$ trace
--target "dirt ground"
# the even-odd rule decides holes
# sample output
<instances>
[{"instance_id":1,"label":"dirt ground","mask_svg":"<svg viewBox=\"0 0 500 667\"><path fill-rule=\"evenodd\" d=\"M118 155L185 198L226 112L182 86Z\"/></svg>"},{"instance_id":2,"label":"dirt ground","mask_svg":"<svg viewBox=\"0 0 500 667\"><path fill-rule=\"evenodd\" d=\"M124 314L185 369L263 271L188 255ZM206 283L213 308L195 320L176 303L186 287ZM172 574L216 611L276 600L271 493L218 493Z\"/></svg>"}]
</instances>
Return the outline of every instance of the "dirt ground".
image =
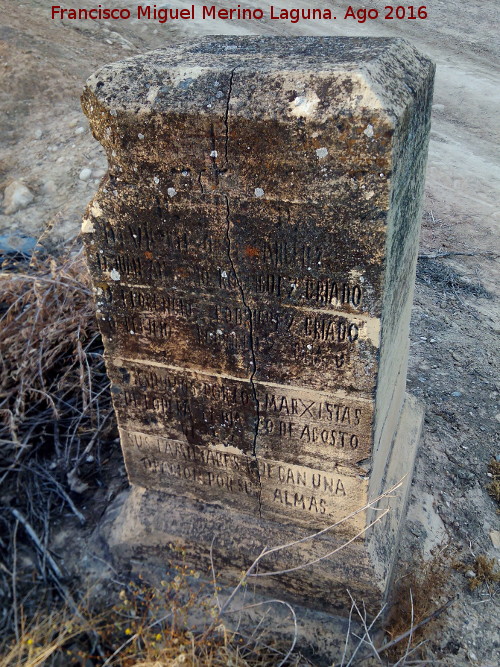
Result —
<instances>
[{"instance_id":1,"label":"dirt ground","mask_svg":"<svg viewBox=\"0 0 500 667\"><path fill-rule=\"evenodd\" d=\"M406 565L419 568L441 553L444 558L466 564L462 571L449 568L442 599L460 593L429 639L427 664L500 665L500 589L484 585L471 592L467 577L478 555L500 558L500 530L497 506L487 491L489 461L500 454L499 437L498 335L500 324L497 290L499 274L500 178L499 129L500 123L499 42L495 0L467 3L456 0L427 0L428 19L421 21L311 21L294 24L280 21L204 21L175 23L50 20L49 0L0 1L0 192L14 180L22 180L35 197L28 207L8 215L0 200L0 234L10 238L10 245L22 244L22 235L38 237L49 224L52 246L78 235L82 213L107 168L102 148L93 140L78 101L85 78L100 65L137 54L192 35L229 33L234 34L344 35L403 36L436 62L437 70L421 246L412 323L408 390L425 402L426 410L425 428L416 467L408 516L404 527L399 556L399 575L404 573ZM51 536L58 554L64 549L62 533ZM343 16L347 2L334 3L336 16ZM138 3L111 1L104 5L124 7ZM241 6L264 6L259 0L249 0ZM92 3L74 1L72 7L86 7ZM375 1L368 6L382 8L387 3ZM295 1L293 7L307 7L310 3ZM82 539L75 524L74 543ZM187 3L172 1L169 6L182 6ZM330 4L317 1L313 6L326 7Z\"/></svg>"}]
</instances>

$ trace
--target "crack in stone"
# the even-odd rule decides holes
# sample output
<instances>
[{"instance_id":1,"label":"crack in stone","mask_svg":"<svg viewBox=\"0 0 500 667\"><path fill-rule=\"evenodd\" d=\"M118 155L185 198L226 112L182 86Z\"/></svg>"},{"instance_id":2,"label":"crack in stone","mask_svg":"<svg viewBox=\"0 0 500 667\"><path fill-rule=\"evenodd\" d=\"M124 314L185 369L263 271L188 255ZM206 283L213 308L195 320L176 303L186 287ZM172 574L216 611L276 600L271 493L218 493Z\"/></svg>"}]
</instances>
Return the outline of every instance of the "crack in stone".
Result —
<instances>
[{"instance_id":1,"label":"crack in stone","mask_svg":"<svg viewBox=\"0 0 500 667\"><path fill-rule=\"evenodd\" d=\"M257 479L259 486L259 495L258 499L259 507L259 516L262 516L262 485L258 463L257 454L257 441L260 416L260 407L254 377L256 373L256 358L254 346L253 329L253 317L252 312L246 301L243 287L231 255L231 243L230 228L231 224L230 215L230 205L228 195L224 194L226 206L226 233L228 257L241 297L243 305L247 312L249 319L249 338L251 358L252 370L249 380L252 390L256 411L255 423L252 446L252 455L255 462ZM229 126L229 112L234 76L237 67L231 71L224 121L225 129L225 157L226 169L228 162Z\"/></svg>"},{"instance_id":2,"label":"crack in stone","mask_svg":"<svg viewBox=\"0 0 500 667\"><path fill-rule=\"evenodd\" d=\"M244 290L231 255L230 218L230 208L228 195L224 195L226 206L226 219L227 223L226 232L226 237L228 246L228 257L241 297L243 305L247 312L249 319L249 338L251 358L252 370L249 380L251 387L256 409L256 414L253 438L252 447L252 455L254 459L256 467L256 471L259 487L259 516L261 516L262 504L262 486L257 456L257 441L260 416L260 405L254 380L256 372L256 358L254 346L253 329L253 317L251 309L247 303L245 297Z\"/></svg>"},{"instance_id":3,"label":"crack in stone","mask_svg":"<svg viewBox=\"0 0 500 667\"><path fill-rule=\"evenodd\" d=\"M200 170L202 171L198 172L198 182L201 192L201 194L205 194L204 187L202 181L202 175L204 171L205 170Z\"/></svg>"}]
</instances>

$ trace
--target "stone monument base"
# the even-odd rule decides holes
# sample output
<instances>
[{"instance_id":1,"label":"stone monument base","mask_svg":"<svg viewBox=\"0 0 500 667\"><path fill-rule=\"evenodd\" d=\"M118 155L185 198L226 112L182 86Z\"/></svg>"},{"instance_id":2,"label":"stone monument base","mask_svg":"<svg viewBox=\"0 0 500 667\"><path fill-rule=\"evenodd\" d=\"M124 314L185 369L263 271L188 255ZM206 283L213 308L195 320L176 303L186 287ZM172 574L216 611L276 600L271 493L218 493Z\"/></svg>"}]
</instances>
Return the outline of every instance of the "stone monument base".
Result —
<instances>
[{"instance_id":1,"label":"stone monument base","mask_svg":"<svg viewBox=\"0 0 500 667\"><path fill-rule=\"evenodd\" d=\"M208 580L212 581L211 552L218 583L229 588L237 584L242 574L260 554L263 548L289 544L310 536L316 532L292 525L282 525L242 512L229 511L221 504L208 504L135 486L119 498L110 509L100 530L117 570L131 569L151 582L162 579L170 564L179 559L179 547L183 550L186 563ZM292 569L319 559L336 550L335 556L287 573L251 578L247 582L262 596L280 597L286 601L332 614L346 616L351 608L350 594L359 601L363 601L370 613L377 613L386 597L396 551L400 520L404 516L415 457L423 421L423 409L415 399L406 394L386 468L384 486L385 491L403 479L401 486L389 498L384 497L376 506L391 509L380 521L361 536L353 540L342 535L341 526L267 556L259 563L258 574ZM377 516L377 512L368 512L369 521Z\"/></svg>"}]
</instances>

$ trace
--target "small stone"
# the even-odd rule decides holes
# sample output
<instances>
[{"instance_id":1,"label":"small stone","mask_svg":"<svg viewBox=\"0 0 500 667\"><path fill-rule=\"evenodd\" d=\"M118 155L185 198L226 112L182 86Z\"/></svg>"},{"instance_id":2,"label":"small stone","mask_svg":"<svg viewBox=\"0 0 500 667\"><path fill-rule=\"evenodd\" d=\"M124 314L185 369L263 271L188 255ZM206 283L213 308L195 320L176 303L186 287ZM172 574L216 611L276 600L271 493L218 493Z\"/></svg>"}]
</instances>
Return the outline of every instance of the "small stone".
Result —
<instances>
[{"instance_id":1,"label":"small stone","mask_svg":"<svg viewBox=\"0 0 500 667\"><path fill-rule=\"evenodd\" d=\"M25 184L20 181L13 181L4 189L4 214L9 215L27 207L34 199L34 195Z\"/></svg>"},{"instance_id":2,"label":"small stone","mask_svg":"<svg viewBox=\"0 0 500 667\"><path fill-rule=\"evenodd\" d=\"M11 234L9 235L0 235L0 252L5 255L11 254L16 255L20 253L26 256L31 255L37 243L36 238L23 235L24 234Z\"/></svg>"},{"instance_id":3,"label":"small stone","mask_svg":"<svg viewBox=\"0 0 500 667\"><path fill-rule=\"evenodd\" d=\"M455 391L450 394L454 397L460 397L462 394L463 393L459 391Z\"/></svg>"},{"instance_id":4,"label":"small stone","mask_svg":"<svg viewBox=\"0 0 500 667\"><path fill-rule=\"evenodd\" d=\"M319 159L325 158L328 154L328 149L324 147L320 148L315 150L318 158Z\"/></svg>"},{"instance_id":5,"label":"small stone","mask_svg":"<svg viewBox=\"0 0 500 667\"><path fill-rule=\"evenodd\" d=\"M477 662L477 656L473 651L469 651L468 654L469 660L472 662Z\"/></svg>"},{"instance_id":6,"label":"small stone","mask_svg":"<svg viewBox=\"0 0 500 667\"><path fill-rule=\"evenodd\" d=\"M167 193L169 197L174 197L177 193L177 191L172 187L171 187L167 189Z\"/></svg>"},{"instance_id":7,"label":"small stone","mask_svg":"<svg viewBox=\"0 0 500 667\"><path fill-rule=\"evenodd\" d=\"M89 168L85 168L83 169L82 169L79 175L80 180L85 182L89 180L92 174L92 170Z\"/></svg>"},{"instance_id":8,"label":"small stone","mask_svg":"<svg viewBox=\"0 0 500 667\"><path fill-rule=\"evenodd\" d=\"M50 179L47 180L42 183L42 190L44 194L53 194L57 191L57 187L54 181Z\"/></svg>"},{"instance_id":9,"label":"small stone","mask_svg":"<svg viewBox=\"0 0 500 667\"><path fill-rule=\"evenodd\" d=\"M366 136L370 138L373 137L374 133L373 126L370 124L368 124L364 131L363 131Z\"/></svg>"},{"instance_id":10,"label":"small stone","mask_svg":"<svg viewBox=\"0 0 500 667\"><path fill-rule=\"evenodd\" d=\"M496 530L490 532L490 538L494 547L498 549L500 549L500 531Z\"/></svg>"},{"instance_id":11,"label":"small stone","mask_svg":"<svg viewBox=\"0 0 500 667\"><path fill-rule=\"evenodd\" d=\"M87 483L82 481L78 476L74 470L67 474L67 479L69 486L71 490L77 493L83 493L90 487Z\"/></svg>"},{"instance_id":12,"label":"small stone","mask_svg":"<svg viewBox=\"0 0 500 667\"><path fill-rule=\"evenodd\" d=\"M465 572L465 577L469 579L472 579L476 577L476 575L474 571L473 570L469 570Z\"/></svg>"},{"instance_id":13,"label":"small stone","mask_svg":"<svg viewBox=\"0 0 500 667\"><path fill-rule=\"evenodd\" d=\"M255 188L254 193L257 198L259 198L263 196L264 195L264 191L262 188L258 187L259 188Z\"/></svg>"},{"instance_id":14,"label":"small stone","mask_svg":"<svg viewBox=\"0 0 500 667\"><path fill-rule=\"evenodd\" d=\"M79 121L79 119L75 118L68 122L68 126L69 128L73 128L77 126Z\"/></svg>"},{"instance_id":15,"label":"small stone","mask_svg":"<svg viewBox=\"0 0 500 667\"><path fill-rule=\"evenodd\" d=\"M218 152L216 150L212 150L210 154L210 157L215 158L219 157L218 156Z\"/></svg>"},{"instance_id":16,"label":"small stone","mask_svg":"<svg viewBox=\"0 0 500 667\"><path fill-rule=\"evenodd\" d=\"M85 130L83 126L80 126L75 129L75 135L79 135L83 134Z\"/></svg>"},{"instance_id":17,"label":"small stone","mask_svg":"<svg viewBox=\"0 0 500 667\"><path fill-rule=\"evenodd\" d=\"M39 127L36 131L35 129L34 138L38 140L41 139L42 135L42 131Z\"/></svg>"}]
</instances>

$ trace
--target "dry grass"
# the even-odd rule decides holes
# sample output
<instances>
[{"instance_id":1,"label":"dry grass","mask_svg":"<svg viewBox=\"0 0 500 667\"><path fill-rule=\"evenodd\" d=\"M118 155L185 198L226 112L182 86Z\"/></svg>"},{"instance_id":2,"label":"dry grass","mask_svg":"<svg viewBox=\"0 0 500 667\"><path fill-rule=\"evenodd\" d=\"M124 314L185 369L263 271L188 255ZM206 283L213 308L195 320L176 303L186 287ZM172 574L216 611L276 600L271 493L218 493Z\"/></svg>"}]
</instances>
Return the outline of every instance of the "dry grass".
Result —
<instances>
[{"instance_id":1,"label":"dry grass","mask_svg":"<svg viewBox=\"0 0 500 667\"><path fill-rule=\"evenodd\" d=\"M94 433L101 424L103 407L110 406L103 397L107 388L103 383L102 357L88 272L80 250L76 252L69 250L59 258L34 259L29 265L9 267L0 277L0 288L2 296L0 327L0 416L3 422L1 449L3 474L49 441L54 443L54 452L48 452L64 462L69 472L74 462L69 460L73 453L72 443Z\"/></svg>"},{"instance_id":2,"label":"dry grass","mask_svg":"<svg viewBox=\"0 0 500 667\"><path fill-rule=\"evenodd\" d=\"M409 628L415 628L410 637L408 642L400 642L386 653L392 660L397 661L401 660L405 654L424 642L436 629L437 618L441 614L435 614L446 596L450 599L450 555L445 549L420 568L413 567L408 573L397 582L394 588L391 610L386 627L386 631L391 641L407 633ZM421 657L425 659L425 654L421 652ZM423 623L430 618L431 622Z\"/></svg>"},{"instance_id":3,"label":"dry grass","mask_svg":"<svg viewBox=\"0 0 500 667\"><path fill-rule=\"evenodd\" d=\"M472 570L475 575L469 582L469 586L472 591L484 585L489 587L500 582L500 570L495 559L490 559L484 554L476 556L474 563L472 565Z\"/></svg>"},{"instance_id":4,"label":"dry grass","mask_svg":"<svg viewBox=\"0 0 500 667\"><path fill-rule=\"evenodd\" d=\"M89 277L80 248L67 248L59 257L35 257L29 262L4 262L0 280L0 593L10 611L0 618L0 637L12 632L21 637L20 602L29 607L27 596L37 605L43 597L50 608L54 595L68 600L57 565L47 551L50 529L55 518L68 510L83 523L86 519L78 509L78 493L86 489L85 476L97 478L100 469L102 441L109 437L114 425L108 382L105 372L100 338L97 329ZM30 562L38 575L30 574ZM49 580L56 586L52 590Z\"/></svg>"},{"instance_id":5,"label":"dry grass","mask_svg":"<svg viewBox=\"0 0 500 667\"><path fill-rule=\"evenodd\" d=\"M128 583L120 592L116 603L103 613L96 615L82 605L75 611L66 608L50 613L39 613L29 625L22 619L19 639L4 644L0 667L32 667L43 665L59 666L87 664L89 659L93 665L129 667L171 667L175 665L194 667L270 667L274 665L306 665L310 663L297 654L283 661L284 653L276 647L264 644L259 637L247 637L229 631L221 622L209 632L189 630L189 619L193 611L204 618L207 626L217 612L214 594L204 591L197 581L197 573L180 564L170 566L168 580L161 582L161 588L155 588L138 581Z\"/></svg>"}]
</instances>

